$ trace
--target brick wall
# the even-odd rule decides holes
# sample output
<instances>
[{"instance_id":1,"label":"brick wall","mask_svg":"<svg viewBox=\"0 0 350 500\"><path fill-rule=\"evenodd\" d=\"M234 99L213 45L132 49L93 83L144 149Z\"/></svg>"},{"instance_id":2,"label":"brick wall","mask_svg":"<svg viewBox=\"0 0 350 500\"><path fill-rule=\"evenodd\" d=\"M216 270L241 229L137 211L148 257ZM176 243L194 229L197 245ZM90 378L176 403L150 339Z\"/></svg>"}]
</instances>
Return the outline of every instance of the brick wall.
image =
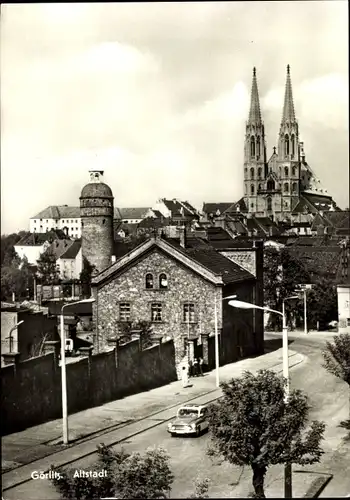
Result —
<instances>
[{"instance_id":1,"label":"brick wall","mask_svg":"<svg viewBox=\"0 0 350 500\"><path fill-rule=\"evenodd\" d=\"M173 341L163 343L140 352L138 341L134 341L119 347L117 358L115 351L101 353L67 365L67 388L68 412L72 413L99 405L132 394L170 383L176 379L174 348ZM16 365L10 365L1 369L2 399L2 422L1 431L3 435L22 430L28 427L40 424L52 419L62 418L61 403L61 372L52 352L43 356L20 362Z\"/></svg>"},{"instance_id":2,"label":"brick wall","mask_svg":"<svg viewBox=\"0 0 350 500\"><path fill-rule=\"evenodd\" d=\"M131 304L131 321L151 320L151 302L161 302L163 311L163 322L153 323L153 331L156 336L170 337L174 340L177 364L184 355L184 340L188 335L196 337L201 333L209 333L214 331L214 305L216 296L218 307L218 328L222 327L222 313L221 306L222 288L214 285L205 280L197 274L181 265L176 261L157 250L154 250L133 266L113 278L97 290L93 289L94 296L97 299L93 306L95 322L98 326L99 340L99 349L105 349L108 344L108 338L115 338L118 332L119 316L119 302L126 302ZM186 300L195 303L195 321L189 325L183 321L183 304ZM166 273L168 280L168 290L159 290L158 281L160 273ZM155 285L155 289L145 289L145 277L148 272L153 274Z\"/></svg>"}]
</instances>

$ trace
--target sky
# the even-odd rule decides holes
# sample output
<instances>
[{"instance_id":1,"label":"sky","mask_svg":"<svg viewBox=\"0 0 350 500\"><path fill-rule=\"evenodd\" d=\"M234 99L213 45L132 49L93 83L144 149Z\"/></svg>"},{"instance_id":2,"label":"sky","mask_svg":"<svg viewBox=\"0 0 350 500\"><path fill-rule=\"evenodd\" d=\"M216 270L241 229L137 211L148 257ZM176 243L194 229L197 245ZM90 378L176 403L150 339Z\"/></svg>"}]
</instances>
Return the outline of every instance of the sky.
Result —
<instances>
[{"instance_id":1,"label":"sky","mask_svg":"<svg viewBox=\"0 0 350 500\"><path fill-rule=\"evenodd\" d=\"M307 160L321 182L341 208L349 207L348 130L348 5L347 0L287 1L123 3L1 4L1 233L5 234L29 228L29 218L50 205L78 205L81 189L89 180L88 169L103 169L105 181L113 190L115 207L151 206L161 197L187 199L199 209L204 202L237 201L243 194L243 155L245 123L248 117L252 70L256 66L263 121L265 125L268 158L277 140L282 113L287 64L290 64L296 114Z\"/></svg>"}]
</instances>

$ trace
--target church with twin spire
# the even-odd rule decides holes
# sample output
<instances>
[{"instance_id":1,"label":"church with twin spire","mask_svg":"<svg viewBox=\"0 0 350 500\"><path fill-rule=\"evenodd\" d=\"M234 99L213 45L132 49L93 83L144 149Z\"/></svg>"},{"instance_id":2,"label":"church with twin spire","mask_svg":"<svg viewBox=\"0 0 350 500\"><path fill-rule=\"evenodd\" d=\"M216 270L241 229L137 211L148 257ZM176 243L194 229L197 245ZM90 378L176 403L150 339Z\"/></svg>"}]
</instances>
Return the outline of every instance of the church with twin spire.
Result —
<instances>
[{"instance_id":1,"label":"church with twin spire","mask_svg":"<svg viewBox=\"0 0 350 500\"><path fill-rule=\"evenodd\" d=\"M334 210L336 206L331 197L319 185L319 181L306 161L303 142L300 141L299 128L294 107L290 68L288 64L287 71L283 109L278 138L277 147L274 147L271 157L267 159L264 123L262 117L257 80L256 69L253 69L253 76L249 116L246 124L244 150L244 199L245 211L258 217L269 217L275 221L291 221L300 212L317 211L317 205L324 210Z\"/></svg>"}]
</instances>

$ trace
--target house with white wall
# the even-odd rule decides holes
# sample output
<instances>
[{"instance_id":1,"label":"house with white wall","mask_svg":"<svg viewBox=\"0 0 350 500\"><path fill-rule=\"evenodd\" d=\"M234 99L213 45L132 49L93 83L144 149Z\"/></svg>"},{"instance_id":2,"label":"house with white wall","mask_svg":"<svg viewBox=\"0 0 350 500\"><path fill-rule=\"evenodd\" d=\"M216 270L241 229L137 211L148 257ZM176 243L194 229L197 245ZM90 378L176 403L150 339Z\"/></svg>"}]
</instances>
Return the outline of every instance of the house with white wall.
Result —
<instances>
[{"instance_id":1,"label":"house with white wall","mask_svg":"<svg viewBox=\"0 0 350 500\"><path fill-rule=\"evenodd\" d=\"M31 233L45 233L50 230L57 229L64 230L69 237L74 238L81 238L81 228L80 207L62 205L60 206L50 206L40 212L33 217L30 218L29 224Z\"/></svg>"},{"instance_id":2,"label":"house with white wall","mask_svg":"<svg viewBox=\"0 0 350 500\"><path fill-rule=\"evenodd\" d=\"M55 241L67 240L67 238L63 231L57 230L59 231L51 231L44 233L30 233L25 236L18 241L14 248L16 252L21 259L26 258L31 265L36 265L37 262L41 254L45 252L51 245Z\"/></svg>"}]
</instances>

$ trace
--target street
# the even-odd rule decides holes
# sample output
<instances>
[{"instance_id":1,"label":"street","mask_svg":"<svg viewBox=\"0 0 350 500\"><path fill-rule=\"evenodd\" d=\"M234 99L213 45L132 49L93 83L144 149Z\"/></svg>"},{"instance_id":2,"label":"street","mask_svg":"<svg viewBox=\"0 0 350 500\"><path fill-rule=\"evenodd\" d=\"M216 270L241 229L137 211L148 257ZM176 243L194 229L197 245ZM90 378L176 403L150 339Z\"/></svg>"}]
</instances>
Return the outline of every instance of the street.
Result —
<instances>
[{"instance_id":1,"label":"street","mask_svg":"<svg viewBox=\"0 0 350 500\"><path fill-rule=\"evenodd\" d=\"M344 432L337 427L339 421L348 417L348 389L346 384L327 373L321 365L322 361L321 350L325 340L310 337L294 338L292 334L290 348L306 356L305 361L291 369L291 387L301 389L309 395L311 407L310 418L323 420L328 424L323 445L325 453L320 464L306 467L304 469L334 473L336 477L324 491L324 496L345 496L350 490L350 464L348 448L341 446L341 438ZM194 480L198 477L210 479L209 496L213 498L244 497L252 490L251 481L251 471L246 467L242 472L241 468L213 461L206 454L208 439L207 434L198 438L182 437L173 438L166 432L167 423L138 434L123 443L125 450L142 452L150 446L162 446L171 456L171 467L175 477L171 494L172 498L185 498L194 492ZM5 500L38 499L59 499L59 496L47 479L39 479L27 482L5 492ZM269 471L266 478L267 495L282 471L282 466L274 466ZM71 468L88 470L96 461L96 454L71 463ZM265 338L278 341L278 334L266 334ZM294 466L296 470L300 470L301 466Z\"/></svg>"}]
</instances>

